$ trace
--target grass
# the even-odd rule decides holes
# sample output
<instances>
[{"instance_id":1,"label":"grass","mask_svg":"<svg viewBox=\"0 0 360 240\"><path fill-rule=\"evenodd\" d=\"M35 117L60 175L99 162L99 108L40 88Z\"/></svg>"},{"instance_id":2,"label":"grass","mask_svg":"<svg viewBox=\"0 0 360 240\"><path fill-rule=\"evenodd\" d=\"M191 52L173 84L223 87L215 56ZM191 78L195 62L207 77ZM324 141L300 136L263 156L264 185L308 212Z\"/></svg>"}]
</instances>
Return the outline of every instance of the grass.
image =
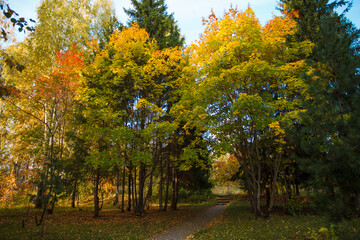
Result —
<instances>
[{"instance_id":1,"label":"grass","mask_svg":"<svg viewBox=\"0 0 360 240\"><path fill-rule=\"evenodd\" d=\"M356 239L360 239L360 220L358 219L347 223L341 227L343 236L338 238L330 238L330 234L319 231L320 228L327 226L327 222L323 217L316 215L303 215L291 216L279 213L271 215L271 218L267 219L259 218L256 219L251 211L250 204L245 201L237 201L230 204L225 211L223 215L219 217L208 226L193 235L191 239L204 239L209 240L214 239L225 239L229 240L234 239L246 240L250 239L265 240L297 239L301 240L308 239L315 239L319 240L332 239L345 240Z\"/></svg>"},{"instance_id":2,"label":"grass","mask_svg":"<svg viewBox=\"0 0 360 240\"><path fill-rule=\"evenodd\" d=\"M46 223L44 239L114 239L128 239L135 240L148 238L192 217L201 211L215 204L214 200L209 202L198 204L179 204L179 210L174 211L170 210L166 212L158 212L156 206L150 208L145 216L137 217L131 212L123 213L118 209L107 207L100 212L100 218L96 219L93 218L93 212L91 207L83 207L81 211L62 206L55 208L54 214L48 215L48 219ZM9 208L7 209L0 209L0 239L39 239L41 226L36 226L35 221L35 215L41 216L39 210L24 208ZM22 228L22 220L25 220L25 228Z\"/></svg>"}]
</instances>

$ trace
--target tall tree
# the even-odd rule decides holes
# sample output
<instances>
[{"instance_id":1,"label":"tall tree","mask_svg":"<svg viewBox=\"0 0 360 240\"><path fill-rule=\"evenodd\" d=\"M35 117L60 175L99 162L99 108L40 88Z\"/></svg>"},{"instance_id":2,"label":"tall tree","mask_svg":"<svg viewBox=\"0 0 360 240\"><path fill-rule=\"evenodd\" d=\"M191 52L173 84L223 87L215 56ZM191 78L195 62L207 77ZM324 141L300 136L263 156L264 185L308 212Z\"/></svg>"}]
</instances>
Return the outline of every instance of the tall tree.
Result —
<instances>
[{"instance_id":1,"label":"tall tree","mask_svg":"<svg viewBox=\"0 0 360 240\"><path fill-rule=\"evenodd\" d=\"M148 0L142 1L132 0L133 9L126 9L125 11L130 18L129 23L130 24L137 22L140 27L145 29L149 34L151 39L156 39L159 49L171 48L177 46L181 47L184 43L184 37L180 36L180 31L172 14L167 14L167 7L164 0ZM161 174L160 179L160 187L159 202L162 202L162 185L163 187L162 175L163 171L167 179L172 176L170 173L171 166L167 165L173 165L170 160L178 158L175 153L170 153L176 149L173 147L180 144L176 141L180 139L175 136L167 136L168 141L164 142L159 141L164 137L156 137L151 141L155 144L152 144L153 162L156 163L160 161L164 161L163 164L159 164ZM160 122L173 122L174 120L170 114L170 110L178 98L174 96L179 96L173 86L167 86L165 94L156 100L158 104L166 114L159 119ZM168 75L158 75L156 82L167 82ZM148 186L150 194L152 191L152 180ZM176 190L171 192L176 195ZM151 179L153 178L153 173L151 173ZM174 184L178 182L173 179ZM176 163L173 167L178 167ZM170 181L166 181L167 186ZM160 203L160 208L162 208L162 203ZM163 169L166 165L166 171ZM162 160L159 159L162 155ZM149 194L148 198L152 197ZM178 125L180 129L182 126ZM165 197L167 200L167 193Z\"/></svg>"},{"instance_id":2,"label":"tall tree","mask_svg":"<svg viewBox=\"0 0 360 240\"><path fill-rule=\"evenodd\" d=\"M299 16L295 19L298 23L298 30L296 34L298 39L309 39L315 44L312 53L307 59L312 66L312 70L303 77L308 87L306 98L303 105L305 111L302 115L303 121L297 132L299 137L298 146L298 164L308 177L307 182L315 191L315 203L331 220L340 221L346 217L353 217L357 212L360 202L359 192L354 189L359 189L359 181L357 169L359 169L358 152L356 145L357 139L355 132L358 132L358 125L355 120L359 113L358 105L359 97L358 89L359 85L359 31L343 15L352 6L348 1L318 1L310 0L306 1L284 0L285 8L299 11ZM336 8L341 6L346 6L345 10L340 16L335 12Z\"/></svg>"},{"instance_id":3,"label":"tall tree","mask_svg":"<svg viewBox=\"0 0 360 240\"><path fill-rule=\"evenodd\" d=\"M360 31L345 19L334 13L323 18L319 27L319 37L313 51L314 57L319 60L313 64L313 71L309 73L306 79L308 86L309 97L303 106L307 111L304 115L304 127L301 132L302 140L301 145L306 155L300 159L301 166L309 175L309 183L316 191L315 199L320 209L333 220L340 221L346 217L352 217L359 213L360 195L358 190L360 186L360 166L358 144L359 138L358 134L359 130L358 120L360 95L358 90L360 85L359 70L360 65L359 44Z\"/></svg>"},{"instance_id":4,"label":"tall tree","mask_svg":"<svg viewBox=\"0 0 360 240\"><path fill-rule=\"evenodd\" d=\"M347 6L346 10L348 10L351 6L347 0L337 0L329 2L329 0L280 0L281 6L279 7L283 10L292 11L297 11L298 15L294 17L297 23L297 28L296 37L301 41L305 40L309 40L315 43L319 38L319 30L320 22L322 17L327 15L339 7Z\"/></svg>"},{"instance_id":5,"label":"tall tree","mask_svg":"<svg viewBox=\"0 0 360 240\"><path fill-rule=\"evenodd\" d=\"M174 19L173 14L168 15L167 11L167 7L164 0L131 0L133 5L134 9L124 9L130 18L128 24L131 25L136 21L140 27L145 29L150 35L150 39L156 39L158 43L160 49L171 47L179 46L183 46L184 42L184 37L181 36L180 31L175 20Z\"/></svg>"},{"instance_id":6,"label":"tall tree","mask_svg":"<svg viewBox=\"0 0 360 240\"><path fill-rule=\"evenodd\" d=\"M251 8L243 12L230 8L221 19L212 14L203 22L207 26L199 42L192 45L190 51L192 63L199 74L197 79L188 88L195 88L195 98L198 104L185 114L192 114L195 121L205 122L216 140L216 150L225 151L235 155L246 178L246 184L254 212L258 216L266 216L271 210L271 205L267 212L263 212L261 204L261 195L264 184L264 168L269 168L272 173L271 180L272 200L276 190L278 174L286 147L285 133L284 128L296 118L299 111L299 103L294 97L302 90L302 81L298 76L306 67L305 62L298 60L298 54L307 54L310 50L308 42L299 43L287 40L287 36L294 33L296 29L295 21L291 19L291 13L286 13L281 16L273 18L266 26L262 27L256 18ZM179 111L186 111L187 100L180 103L185 107Z\"/></svg>"},{"instance_id":7,"label":"tall tree","mask_svg":"<svg viewBox=\"0 0 360 240\"><path fill-rule=\"evenodd\" d=\"M23 43L16 45L9 49L13 54L14 58L25 67L24 71L14 74L11 69L5 73L6 79L15 89L20 97L10 99L7 105L31 118L31 125L22 118L9 119L13 125L22 129L29 129L29 137L33 145L31 160L29 160L30 168L39 170L38 177L34 179L38 186L37 202L39 207L42 203L46 212L46 206L48 202L49 192L53 193L55 177L58 185L58 177L68 174L60 174L64 169L59 165L62 160L72 158L75 150L63 146L76 146L64 143L69 140L66 133L73 130L69 123L69 111L76 112L74 108L76 87L79 79L78 77L80 65L76 67L73 63L79 62L75 59L83 61L82 56L90 57L92 53L88 43L92 39L101 38L101 25L105 27L113 12L112 6L107 0L91 1L65 0L44 0L39 4L38 13L39 23L36 27L36 31L30 34ZM83 50L80 54L79 49Z\"/></svg>"},{"instance_id":8,"label":"tall tree","mask_svg":"<svg viewBox=\"0 0 360 240\"><path fill-rule=\"evenodd\" d=\"M140 29L135 23L131 28L127 28L120 32L116 31L110 36L110 40L95 58L84 77L84 84L81 98L86 106L86 115L88 119L90 136L97 143L107 147L94 149L89 159L94 166L100 167L116 159L113 154L117 152L121 154L118 158L120 165L124 165L128 168L129 186L129 196L134 192L133 199L134 209L137 214L143 214L145 205L145 181L154 170L153 166L157 163L153 161L158 154L154 143L164 140L176 125L165 121L160 122L159 119L164 115L163 106L163 98L169 88L175 88L180 83L177 77L181 71L182 63L181 50L177 48L158 50L156 39L150 40L149 35L144 29ZM111 150L115 146L119 146L118 151Z\"/></svg>"}]
</instances>

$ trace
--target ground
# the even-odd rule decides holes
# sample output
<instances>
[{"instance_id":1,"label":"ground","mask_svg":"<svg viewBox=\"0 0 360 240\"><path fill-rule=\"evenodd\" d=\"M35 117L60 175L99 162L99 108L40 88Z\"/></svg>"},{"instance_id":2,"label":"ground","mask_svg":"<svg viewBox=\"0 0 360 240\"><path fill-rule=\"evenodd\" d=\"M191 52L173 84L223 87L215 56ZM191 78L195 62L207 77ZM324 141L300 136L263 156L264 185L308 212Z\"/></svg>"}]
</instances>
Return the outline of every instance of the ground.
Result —
<instances>
[{"instance_id":1,"label":"ground","mask_svg":"<svg viewBox=\"0 0 360 240\"><path fill-rule=\"evenodd\" d=\"M263 240L300 239L314 239L321 240L332 239L343 240L360 239L360 219L345 222L339 225L329 225L325 218L312 211L303 211L298 215L292 216L288 215L278 207L276 212L266 219L254 217L246 197L237 197L227 206L215 206L214 200L201 204L181 204L177 211L158 212L156 206L151 207L144 216L138 217L131 212L122 213L119 209L109 206L101 211L101 218L93 219L93 212L91 206L85 207L80 210L67 207L56 207L54 214L49 216L45 229L44 239L129 239L133 240L148 239L184 239L189 235L188 239L224 240L239 239L244 240L248 239ZM32 208L9 208L0 210L0 239L39 239L41 227L35 225L35 216L41 212ZM26 225L22 228L23 219Z\"/></svg>"},{"instance_id":2,"label":"ground","mask_svg":"<svg viewBox=\"0 0 360 240\"><path fill-rule=\"evenodd\" d=\"M174 211L170 210L166 212L158 212L156 206L150 208L144 216L138 217L131 212L121 213L120 209L112 208L105 208L100 213L101 217L97 219L93 219L93 212L91 207L83 207L81 211L78 209L72 209L68 207L56 207L53 215L48 215L48 219L45 228L45 239L121 239L142 240L150 237L195 216L200 212L215 204L214 200L200 204L179 204L179 210ZM32 208L10 208L6 209L0 209L0 239L39 239L41 227L35 225L35 215L40 216L40 211ZM22 228L22 220L24 221L26 227Z\"/></svg>"}]
</instances>

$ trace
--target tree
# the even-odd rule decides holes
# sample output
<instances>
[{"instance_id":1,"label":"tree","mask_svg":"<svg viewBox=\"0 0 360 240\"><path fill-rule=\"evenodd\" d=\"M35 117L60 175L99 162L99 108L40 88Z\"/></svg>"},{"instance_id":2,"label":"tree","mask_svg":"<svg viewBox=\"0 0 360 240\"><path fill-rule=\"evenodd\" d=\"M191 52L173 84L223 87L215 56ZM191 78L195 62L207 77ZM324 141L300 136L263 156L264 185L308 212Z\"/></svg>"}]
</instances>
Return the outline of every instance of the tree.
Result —
<instances>
[{"instance_id":1,"label":"tree","mask_svg":"<svg viewBox=\"0 0 360 240\"><path fill-rule=\"evenodd\" d=\"M293 13L286 13L279 17L274 17L265 27L261 27L253 12L250 8L243 12L230 8L220 20L213 13L204 22L206 29L202 35L199 42L192 45L190 49L192 63L199 74L196 80L190 88L195 88L195 99L201 104L192 109L195 119L206 123L216 142L215 150L225 151L235 155L241 167L246 179L246 185L255 215L260 216L267 216L272 208L272 200L268 209L264 212L261 207L261 194L264 186L264 168L271 168L271 199L274 199L279 171L287 145L284 128L288 126L298 117L299 110L299 102L295 96L303 91L302 81L298 76L306 67L305 62L297 59L299 54L308 54L311 45L307 42L296 43L287 37L296 31L296 23L291 17Z\"/></svg>"},{"instance_id":2,"label":"tree","mask_svg":"<svg viewBox=\"0 0 360 240\"><path fill-rule=\"evenodd\" d=\"M75 167L71 168L66 160L74 158L76 154L84 159L84 152L79 153L68 146L78 147L79 144L69 144L74 140L66 134L74 128L69 124L74 121L73 116L69 112L77 112L75 98L80 74L79 69L83 67L83 57L90 59L93 50L88 48L90 40L103 37L101 27L106 25L114 11L108 1L96 1L93 5L92 1L51 0L42 1L38 9L38 15L39 23L36 27L36 31L30 34L24 42L7 49L11 55L26 69L15 74L11 68L4 69L3 76L7 85L12 86L16 95L10 99L6 99L6 109L14 112L19 111L13 119L6 119L13 124L10 129L15 132L17 138L25 136L28 142L21 141L22 144L31 143L27 148L31 153L25 167L33 169L32 181L37 184L38 190L35 203L37 207L43 207L41 220L44 227L47 210L52 211L59 193L58 189L62 191L61 177L71 175L75 176L71 171L63 173L64 171L78 168L79 162L73 161ZM19 144L8 143L14 156L19 156ZM30 117L30 121L25 121L25 116ZM17 127L21 131L14 131ZM76 182L80 179L72 179ZM17 140L14 136L12 141Z\"/></svg>"},{"instance_id":3,"label":"tree","mask_svg":"<svg viewBox=\"0 0 360 240\"><path fill-rule=\"evenodd\" d=\"M338 7L342 7L348 5L344 12L346 12L351 6L347 0L339 0L333 1L329 4L329 0L322 0L318 1L310 0L280 0L280 8L287 11L295 11L299 14L293 18L297 23L297 31L295 35L300 41L309 40L314 43L316 43L319 37L319 28L321 20L323 16L327 15L333 11Z\"/></svg>"},{"instance_id":4,"label":"tree","mask_svg":"<svg viewBox=\"0 0 360 240\"><path fill-rule=\"evenodd\" d=\"M145 29L150 35L150 39L156 39L157 42L160 49L171 47L179 46L183 46L184 42L184 38L180 34L180 30L177 25L172 14L169 15L167 12L167 7L164 0L145 0L139 1L135 0L131 0L131 1L135 9L124 9L130 18L129 25L131 25L136 22L137 22L140 27Z\"/></svg>"},{"instance_id":5,"label":"tree","mask_svg":"<svg viewBox=\"0 0 360 240\"><path fill-rule=\"evenodd\" d=\"M326 0L322 1L306 1L306 6L300 1L289 0L284 2L286 8L299 11L299 16L295 19L298 23L298 30L296 34L298 38L309 39L315 44L312 54L307 58L313 69L303 77L308 87L306 97L303 102L304 113L302 115L303 120L297 131L298 139L297 161L300 167L307 176L307 184L315 190L314 200L318 208L333 221L340 221L346 217L352 217L357 212L355 206L359 206L360 200L359 193L351 189L359 189L358 173L353 169L358 169L359 162L355 159L358 154L354 143L358 141L356 136L357 124L354 120L358 114L357 103L359 99L358 87L359 81L358 71L359 65L359 31L343 16L351 6L348 1L335 1L330 3ZM340 16L334 12L336 7L347 5L346 9Z\"/></svg>"},{"instance_id":6,"label":"tree","mask_svg":"<svg viewBox=\"0 0 360 240\"><path fill-rule=\"evenodd\" d=\"M239 178L241 173L240 166L238 161L234 155L226 154L227 155L223 155L218 158L214 159L214 161L212 165L211 174L211 179L214 185L217 186L221 186L229 188L230 187L239 187L240 183Z\"/></svg>"},{"instance_id":7,"label":"tree","mask_svg":"<svg viewBox=\"0 0 360 240\"><path fill-rule=\"evenodd\" d=\"M135 9L126 9L125 11L130 18L129 23L130 25L136 22L149 33L151 39L156 39L160 50L177 46L181 47L184 43L184 38L180 34L180 30L177 25L172 14L167 14L167 6L163 0L153 0L139 1L133 0L132 3ZM175 174L171 174L171 171L177 172L179 165L169 159L177 159L181 151L176 151L176 146L181 145L181 143L176 141L181 140L177 136L173 135L174 136L168 136L169 141L163 142L158 142L154 143L152 152L157 153L153 156L159 159L153 159L153 162L162 162L159 164L160 170L160 193L159 195L160 209L166 210L167 194L168 191L165 190L165 208L162 207L163 173L166 175L166 189L169 189L168 185L170 182L170 176L174 186L178 184L178 181L174 178ZM159 121L172 122L175 120L170 112L170 111L177 98L169 99L170 94L174 96L179 93L172 87L167 87L167 91L160 99L159 106L161 106L166 115L162 116ZM160 75L156 82L166 82L165 76ZM151 194L152 193L152 181L151 179L148 187ZM179 124L177 132L181 131L182 126ZM172 194L176 195L177 190L173 189ZM151 174L150 179L153 178L153 174ZM178 93L175 94L171 92L173 91ZM161 161L159 157L163 157ZM149 194L147 198L152 196ZM156 148L160 148L157 151ZM158 141L161 139L157 138Z\"/></svg>"},{"instance_id":8,"label":"tree","mask_svg":"<svg viewBox=\"0 0 360 240\"><path fill-rule=\"evenodd\" d=\"M334 13L323 18L319 27L319 37L313 52L314 56L318 61L314 62L313 69L308 75L306 79L309 88L308 90L310 97L304 104L306 112L303 116L305 125L301 132L302 139L301 146L306 154L300 161L301 166L309 175L309 182L315 191L315 200L318 206L331 220L338 221L355 216L359 205L360 195L358 191L360 184L358 168L360 164L358 146L358 126L359 102L360 98L358 90L360 81L358 72L359 66L359 37L360 31L345 19Z\"/></svg>"},{"instance_id":9,"label":"tree","mask_svg":"<svg viewBox=\"0 0 360 240\"><path fill-rule=\"evenodd\" d=\"M174 131L175 125L165 121L160 123L159 119L164 115L163 106L165 93L179 84L178 76L181 70L182 64L181 50L177 48L158 50L157 41L149 39L149 35L144 29L140 29L135 23L131 28L127 28L120 32L116 30L110 37L110 41L105 46L103 50L99 51L84 77L84 81L81 99L86 107L86 115L89 126L88 130L94 142L92 146L100 146L94 149L88 159L97 169L104 165L109 166L113 159L120 166L124 165L128 168L129 186L129 204L133 192L134 211L140 215L144 212L145 202L145 181L153 172L158 149L157 145L158 141L165 141L168 133ZM118 151L112 151L115 145ZM135 185L138 178L138 186ZM118 153L118 157L113 156Z\"/></svg>"}]
</instances>

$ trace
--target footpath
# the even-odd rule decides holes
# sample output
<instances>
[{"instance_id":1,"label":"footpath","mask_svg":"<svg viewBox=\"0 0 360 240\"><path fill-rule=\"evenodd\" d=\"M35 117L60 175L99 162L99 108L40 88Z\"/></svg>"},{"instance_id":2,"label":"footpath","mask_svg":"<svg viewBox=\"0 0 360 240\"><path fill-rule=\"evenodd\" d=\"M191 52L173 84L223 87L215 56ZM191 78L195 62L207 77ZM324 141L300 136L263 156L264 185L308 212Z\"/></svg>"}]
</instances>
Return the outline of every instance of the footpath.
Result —
<instances>
[{"instance_id":1,"label":"footpath","mask_svg":"<svg viewBox=\"0 0 360 240\"><path fill-rule=\"evenodd\" d=\"M230 199L225 197L218 197L216 206L211 207L201 213L197 216L183 223L173 227L164 232L154 236L146 240L185 240L187 237L196 232L202 227L203 227L223 212L230 201Z\"/></svg>"}]
</instances>

